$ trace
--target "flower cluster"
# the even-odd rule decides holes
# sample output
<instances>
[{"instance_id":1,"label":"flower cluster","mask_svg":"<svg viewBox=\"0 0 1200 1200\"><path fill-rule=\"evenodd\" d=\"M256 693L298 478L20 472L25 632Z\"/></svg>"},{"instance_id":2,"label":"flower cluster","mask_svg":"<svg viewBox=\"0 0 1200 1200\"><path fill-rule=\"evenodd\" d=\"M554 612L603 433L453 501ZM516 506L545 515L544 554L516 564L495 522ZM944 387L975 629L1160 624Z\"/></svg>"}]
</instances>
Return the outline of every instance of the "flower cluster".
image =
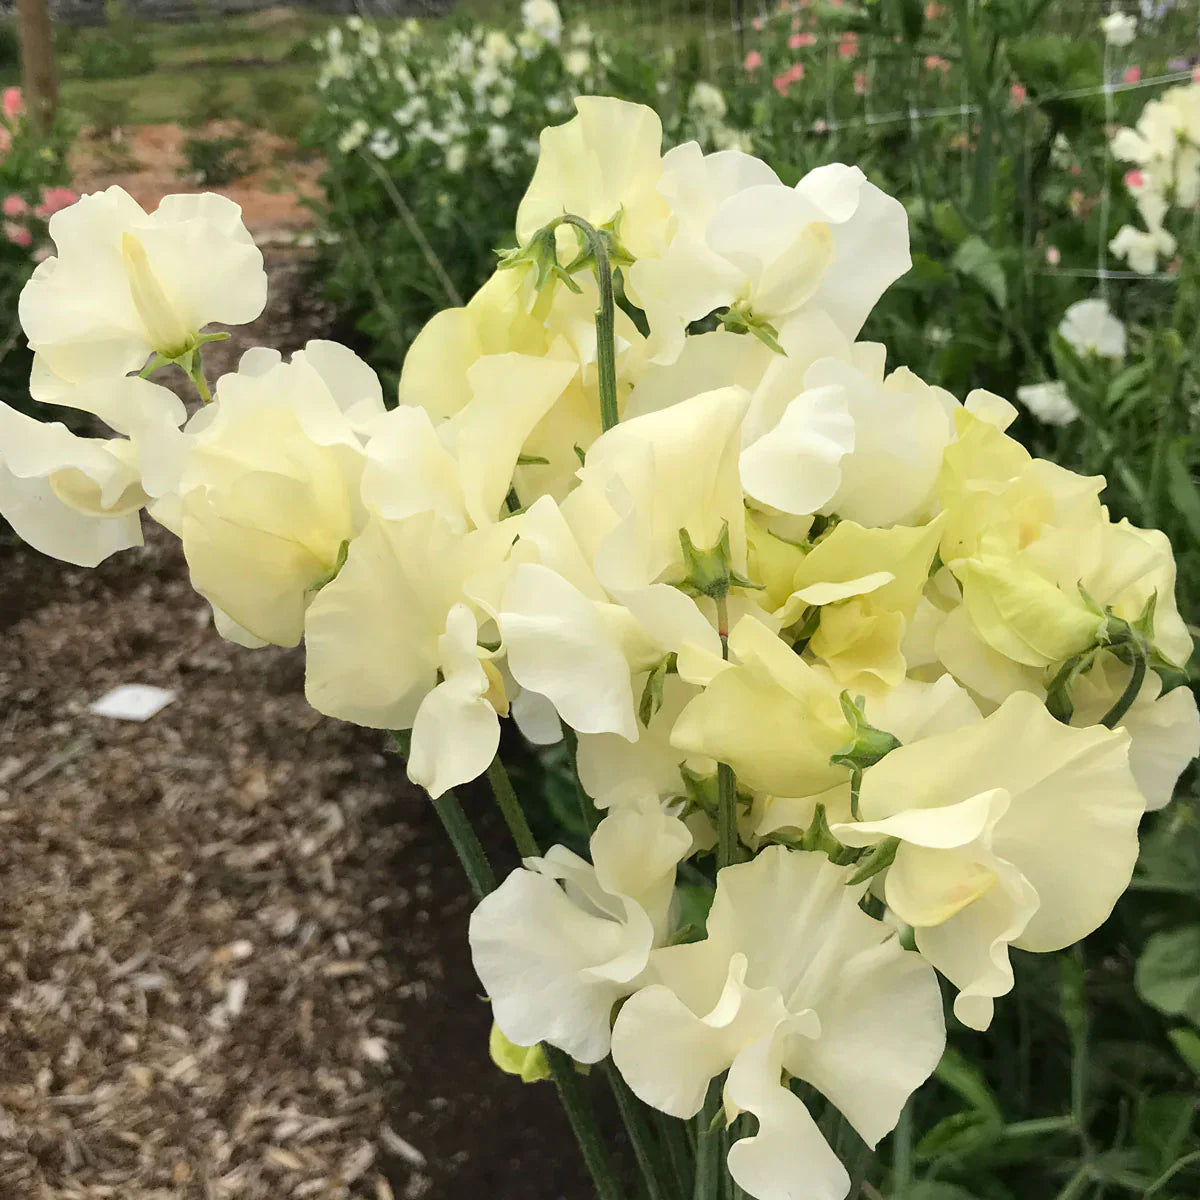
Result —
<instances>
[{"instance_id":1,"label":"flower cluster","mask_svg":"<svg viewBox=\"0 0 1200 1200\"><path fill-rule=\"evenodd\" d=\"M569 122L543 131L538 164L516 215L517 245L467 304L435 316L411 348L392 410L371 370L345 347L314 341L290 359L252 349L189 420L176 396L143 375L174 363L209 397L201 360L207 323L252 321L265 302L263 267L233 205L215 196L171 197L149 216L118 189L87 197L51 220L58 255L41 266L21 300L39 398L92 411L120 436L87 439L1 411L0 509L41 549L89 564L137 540L140 508L175 533L222 633L247 645L306 643L308 700L321 712L373 728L408 732L408 775L436 798L490 770L507 718L537 744L569 739L595 818L588 861L562 846L530 856L473 913L469 940L504 1046L531 1079L538 1067L513 1049L546 1043L587 1064L609 1057L639 1100L677 1119L720 1108L730 1127L729 1174L752 1197L840 1200L850 1179L807 1107L821 1095L873 1146L940 1060L946 1034L936 972L955 986L957 1019L981 1030L1013 983L1008 950L1056 951L1098 927L1130 880L1142 812L1164 805L1200 741L1200 716L1178 673L1192 642L1175 606L1173 554L1163 535L1111 520L1098 496L1104 484L1032 457L1005 432L1015 409L982 390L960 401L856 338L872 306L910 264L906 212L853 167L831 163L788 187L758 159L688 143L663 154L661 122L650 108L586 96ZM677 883L684 871L712 903L701 925L682 919Z\"/></svg>"},{"instance_id":2,"label":"flower cluster","mask_svg":"<svg viewBox=\"0 0 1200 1200\"><path fill-rule=\"evenodd\" d=\"M1177 250L1177 239L1165 225L1171 209L1195 210L1200 201L1200 81L1172 87L1145 105L1134 128L1121 128L1110 142L1113 155L1119 160L1133 164L1124 180L1145 228L1124 224L1110 243L1110 250L1140 274L1153 274L1162 259L1170 260Z\"/></svg>"}]
</instances>

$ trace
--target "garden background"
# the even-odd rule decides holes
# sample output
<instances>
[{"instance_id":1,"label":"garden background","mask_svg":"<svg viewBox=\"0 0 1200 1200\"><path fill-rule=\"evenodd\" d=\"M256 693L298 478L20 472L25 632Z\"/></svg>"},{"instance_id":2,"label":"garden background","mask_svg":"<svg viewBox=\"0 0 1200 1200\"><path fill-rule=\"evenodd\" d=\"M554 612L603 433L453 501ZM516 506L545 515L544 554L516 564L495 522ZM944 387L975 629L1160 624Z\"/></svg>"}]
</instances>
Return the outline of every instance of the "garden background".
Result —
<instances>
[{"instance_id":1,"label":"garden background","mask_svg":"<svg viewBox=\"0 0 1200 1200\"><path fill-rule=\"evenodd\" d=\"M1124 46L1100 31L1108 4L1027 0L895 0L762 4L747 0L562 0L560 27L540 8L478 0L356 13L74 3L54 23L61 101L53 127L39 131L20 94L6 91L1 142L0 395L21 406L30 363L15 321L15 297L46 244L46 218L76 193L119 183L149 207L167 192L211 188L236 198L267 255L273 295L265 317L220 346L223 369L259 340L289 351L315 335L345 339L396 383L408 343L436 310L464 302L490 271L535 160L537 130L569 116L574 94L609 93L655 106L669 142L752 150L790 183L820 162L854 162L909 209L915 267L880 304L864 334L958 396L979 385L1013 398L1036 383L1059 383L1051 405L1026 390L1018 436L1035 452L1108 479L1113 513L1169 533L1180 564L1180 610L1195 624L1200 593L1197 325L1200 248L1194 222L1175 227L1177 248L1140 273L1108 247L1122 225L1137 225L1136 182L1109 142L1152 99L1193 79L1200 59L1197 3L1125 5L1139 29ZM16 1197L584 1197L586 1189L547 1084L523 1086L492 1067L486 1045L489 1018L464 952L468 896L432 816L373 733L321 720L305 706L295 652L232 653L207 625L175 548L153 536L144 550L85 574L0 541L0 1195ZM1019 982L987 1037L955 1028L943 1067L881 1150L877 1191L891 1200L1090 1200L1127 1195L1179 1200L1200 1194L1200 809L1190 771L1173 806L1147 821L1138 876L1110 923L1074 952L1016 960ZM1069 305L1101 296L1128 330L1123 354L1090 354L1059 328ZM175 701L143 726L89 714L92 701L119 682L168 687ZM560 764L525 753L521 785L540 794L547 828L573 819ZM0 85L20 85L15 26L0 23ZM485 822L490 846L504 863L503 837Z\"/></svg>"}]
</instances>

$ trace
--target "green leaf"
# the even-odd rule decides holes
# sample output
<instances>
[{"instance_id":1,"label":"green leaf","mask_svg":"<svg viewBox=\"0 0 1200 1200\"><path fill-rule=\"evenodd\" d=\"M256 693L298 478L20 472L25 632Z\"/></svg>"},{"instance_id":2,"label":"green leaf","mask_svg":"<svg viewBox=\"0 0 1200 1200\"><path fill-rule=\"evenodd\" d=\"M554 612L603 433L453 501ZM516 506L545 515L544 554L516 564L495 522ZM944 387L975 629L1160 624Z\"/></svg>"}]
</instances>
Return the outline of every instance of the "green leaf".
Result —
<instances>
[{"instance_id":1,"label":"green leaf","mask_svg":"<svg viewBox=\"0 0 1200 1200\"><path fill-rule=\"evenodd\" d=\"M1134 885L1139 890L1200 897L1200 808L1195 801L1182 798L1158 816L1151 831L1143 837Z\"/></svg>"},{"instance_id":2,"label":"green leaf","mask_svg":"<svg viewBox=\"0 0 1200 1200\"><path fill-rule=\"evenodd\" d=\"M999 308L1007 307L1007 281L999 258L993 249L978 236L972 235L960 244L951 261L953 268L965 277L979 284Z\"/></svg>"},{"instance_id":3,"label":"green leaf","mask_svg":"<svg viewBox=\"0 0 1200 1200\"><path fill-rule=\"evenodd\" d=\"M1200 542L1200 493L1191 474L1186 457L1189 446L1188 439L1177 439L1167 447L1166 458L1167 493L1172 503L1183 518L1193 538Z\"/></svg>"},{"instance_id":4,"label":"green leaf","mask_svg":"<svg viewBox=\"0 0 1200 1200\"><path fill-rule=\"evenodd\" d=\"M1181 1027L1168 1032L1168 1036L1173 1046L1196 1076L1200 1080L1200 1034L1188 1027Z\"/></svg>"},{"instance_id":5,"label":"green leaf","mask_svg":"<svg viewBox=\"0 0 1200 1200\"><path fill-rule=\"evenodd\" d=\"M997 1099L981 1070L952 1048L947 1048L935 1072L937 1080L956 1093L970 1106L996 1124L1004 1124L1004 1118Z\"/></svg>"},{"instance_id":6,"label":"green leaf","mask_svg":"<svg viewBox=\"0 0 1200 1200\"><path fill-rule=\"evenodd\" d=\"M1139 1097L1133 1124L1133 1140L1137 1147L1145 1169L1156 1175L1164 1171L1179 1157L1195 1119L1195 1098L1189 1093L1165 1093Z\"/></svg>"},{"instance_id":7,"label":"green leaf","mask_svg":"<svg viewBox=\"0 0 1200 1200\"><path fill-rule=\"evenodd\" d=\"M1149 1005L1170 1016L1182 1016L1200 1026L1200 925L1188 925L1157 933L1151 937L1137 963L1135 985L1139 995Z\"/></svg>"},{"instance_id":8,"label":"green leaf","mask_svg":"<svg viewBox=\"0 0 1200 1200\"><path fill-rule=\"evenodd\" d=\"M916 1182L902 1194L897 1200L977 1200L976 1195L954 1184L936 1181Z\"/></svg>"}]
</instances>

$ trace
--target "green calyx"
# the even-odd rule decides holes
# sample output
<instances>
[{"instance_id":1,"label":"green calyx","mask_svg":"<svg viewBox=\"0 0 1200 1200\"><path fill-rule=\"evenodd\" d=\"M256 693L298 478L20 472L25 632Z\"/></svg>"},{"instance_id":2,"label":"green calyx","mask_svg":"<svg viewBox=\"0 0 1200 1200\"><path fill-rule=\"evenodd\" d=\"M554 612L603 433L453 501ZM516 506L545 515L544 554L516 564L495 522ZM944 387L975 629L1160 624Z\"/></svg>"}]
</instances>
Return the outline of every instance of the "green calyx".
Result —
<instances>
[{"instance_id":1,"label":"green calyx","mask_svg":"<svg viewBox=\"0 0 1200 1200\"><path fill-rule=\"evenodd\" d=\"M193 381L203 402L208 404L213 398L202 367L202 348L205 344L227 340L231 336L227 331L194 335L179 351L166 354L159 352L153 355L139 374L140 378L147 378L156 371L167 366L177 366Z\"/></svg>"},{"instance_id":2,"label":"green calyx","mask_svg":"<svg viewBox=\"0 0 1200 1200\"><path fill-rule=\"evenodd\" d=\"M718 320L725 330L734 333L748 333L752 335L774 352L782 356L785 352L778 340L778 332L772 324L753 314L745 301L740 301L718 314Z\"/></svg>"},{"instance_id":3,"label":"green calyx","mask_svg":"<svg viewBox=\"0 0 1200 1200\"><path fill-rule=\"evenodd\" d=\"M674 582L674 586L693 596L705 596L716 601L722 601L727 597L731 587L737 587L761 590L761 586L732 569L728 521L724 522L718 542L710 548L697 548L685 527L678 531L683 554L684 574L682 578Z\"/></svg>"}]
</instances>

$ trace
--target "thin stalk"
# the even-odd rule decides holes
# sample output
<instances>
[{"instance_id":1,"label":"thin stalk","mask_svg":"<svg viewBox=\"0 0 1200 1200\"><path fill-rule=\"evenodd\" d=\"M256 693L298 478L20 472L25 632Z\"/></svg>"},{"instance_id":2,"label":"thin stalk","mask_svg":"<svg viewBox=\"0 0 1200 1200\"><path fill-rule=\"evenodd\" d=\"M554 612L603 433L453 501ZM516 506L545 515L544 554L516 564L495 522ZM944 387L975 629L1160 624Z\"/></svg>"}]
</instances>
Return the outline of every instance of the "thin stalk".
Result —
<instances>
[{"instance_id":1,"label":"thin stalk","mask_svg":"<svg viewBox=\"0 0 1200 1200\"><path fill-rule=\"evenodd\" d=\"M1147 654L1139 648L1134 659L1132 674L1125 690L1101 720L1101 724L1110 729L1114 729L1133 705L1141 691L1147 671Z\"/></svg>"},{"instance_id":2,"label":"thin stalk","mask_svg":"<svg viewBox=\"0 0 1200 1200\"><path fill-rule=\"evenodd\" d=\"M732 865L737 859L738 832L737 825L737 797L736 776L732 767L724 763L718 763L718 845L717 864L719 869ZM722 595L716 601L719 634L721 640L723 660L728 660L728 615L726 598Z\"/></svg>"},{"instance_id":3,"label":"thin stalk","mask_svg":"<svg viewBox=\"0 0 1200 1200\"><path fill-rule=\"evenodd\" d=\"M650 1200L666 1200L679 1194L668 1185L668 1170L660 1148L656 1143L637 1099L610 1059L602 1063L602 1069L610 1086L645 1183Z\"/></svg>"},{"instance_id":4,"label":"thin stalk","mask_svg":"<svg viewBox=\"0 0 1200 1200\"><path fill-rule=\"evenodd\" d=\"M721 1169L720 1153L722 1142L722 1130L712 1128L721 1108L721 1080L715 1077L710 1084L706 1101L700 1113L694 1118L696 1135L696 1171L692 1200L718 1200Z\"/></svg>"},{"instance_id":5,"label":"thin stalk","mask_svg":"<svg viewBox=\"0 0 1200 1200\"><path fill-rule=\"evenodd\" d=\"M660 1139L666 1149L673 1173L676 1189L680 1196L690 1196L694 1185L693 1151L686 1123L656 1111L651 1112L659 1131Z\"/></svg>"},{"instance_id":6,"label":"thin stalk","mask_svg":"<svg viewBox=\"0 0 1200 1200\"><path fill-rule=\"evenodd\" d=\"M563 1051L543 1043L543 1049L562 1103L595 1188L598 1200L624 1200L622 1189L615 1175L591 1106L580 1084L573 1060Z\"/></svg>"},{"instance_id":7,"label":"thin stalk","mask_svg":"<svg viewBox=\"0 0 1200 1200\"><path fill-rule=\"evenodd\" d=\"M619 420L615 363L615 301L612 270L604 238L597 229L584 219L568 213L558 220L555 224L568 224L580 231L585 238L594 261L599 295L599 305L595 314L597 337L597 360L602 430L606 431L614 427Z\"/></svg>"},{"instance_id":8,"label":"thin stalk","mask_svg":"<svg viewBox=\"0 0 1200 1200\"><path fill-rule=\"evenodd\" d=\"M584 788L580 779L578 768L578 737L576 731L568 726L564 725L564 736L571 762L573 778L579 807L584 826L589 834L595 830L600 820L600 812Z\"/></svg>"},{"instance_id":9,"label":"thin stalk","mask_svg":"<svg viewBox=\"0 0 1200 1200\"><path fill-rule=\"evenodd\" d=\"M496 888L496 879L491 865L454 791L448 791L432 801L432 805L444 828L464 870L476 899L480 899Z\"/></svg>"},{"instance_id":10,"label":"thin stalk","mask_svg":"<svg viewBox=\"0 0 1200 1200\"><path fill-rule=\"evenodd\" d=\"M487 769L487 777L495 798L522 859L540 856L540 848L529 826L506 769L498 754Z\"/></svg>"},{"instance_id":11,"label":"thin stalk","mask_svg":"<svg viewBox=\"0 0 1200 1200\"><path fill-rule=\"evenodd\" d=\"M205 374L198 349L195 356L193 369L190 376L196 387L201 400L205 404L211 403L212 395Z\"/></svg>"},{"instance_id":12,"label":"thin stalk","mask_svg":"<svg viewBox=\"0 0 1200 1200\"><path fill-rule=\"evenodd\" d=\"M912 1156L913 1131L911 1102L903 1107L893 1138L892 1169L892 1191L897 1200L903 1200L911 1186L913 1178Z\"/></svg>"}]
</instances>

